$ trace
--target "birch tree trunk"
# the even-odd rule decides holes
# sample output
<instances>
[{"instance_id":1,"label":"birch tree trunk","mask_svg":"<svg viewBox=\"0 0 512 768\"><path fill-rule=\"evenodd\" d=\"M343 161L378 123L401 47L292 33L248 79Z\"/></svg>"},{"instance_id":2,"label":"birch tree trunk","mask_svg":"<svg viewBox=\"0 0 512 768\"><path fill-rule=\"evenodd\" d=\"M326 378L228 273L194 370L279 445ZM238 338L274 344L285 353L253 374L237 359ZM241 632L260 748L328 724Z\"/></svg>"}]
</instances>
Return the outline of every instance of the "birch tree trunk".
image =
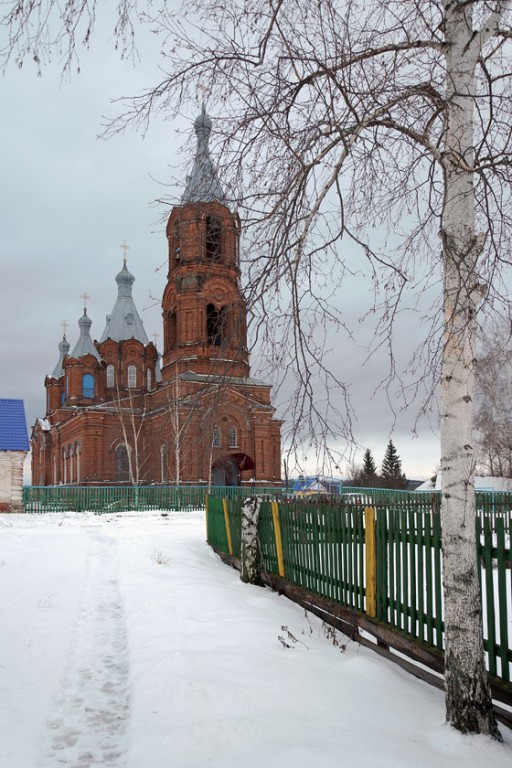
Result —
<instances>
[{"instance_id":1,"label":"birch tree trunk","mask_svg":"<svg viewBox=\"0 0 512 768\"><path fill-rule=\"evenodd\" d=\"M241 544L241 572L240 577L242 581L257 585L261 585L260 567L260 557L258 533L258 523L261 505L261 497L257 496L247 498L242 507Z\"/></svg>"},{"instance_id":2,"label":"birch tree trunk","mask_svg":"<svg viewBox=\"0 0 512 768\"><path fill-rule=\"evenodd\" d=\"M474 161L473 145L474 77L481 44L473 32L471 4L445 1L446 23L446 72L448 116L444 153L445 197L442 220L444 272L444 340L441 375L442 527L445 642L446 720L463 732L481 732L500 738L488 686L483 652L481 600L476 553L475 518L473 420L475 386L476 330L475 314L477 306L476 266L483 247L483 238L475 232L475 201L472 170Z\"/></svg>"}]
</instances>

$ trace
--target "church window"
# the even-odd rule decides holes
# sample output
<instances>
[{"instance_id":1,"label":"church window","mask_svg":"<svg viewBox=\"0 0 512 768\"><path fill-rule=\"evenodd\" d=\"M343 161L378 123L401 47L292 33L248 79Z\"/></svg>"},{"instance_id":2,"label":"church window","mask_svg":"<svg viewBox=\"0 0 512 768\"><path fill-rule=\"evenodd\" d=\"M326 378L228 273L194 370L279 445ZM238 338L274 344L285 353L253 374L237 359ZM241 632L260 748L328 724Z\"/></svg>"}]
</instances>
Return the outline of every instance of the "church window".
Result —
<instances>
[{"instance_id":1,"label":"church window","mask_svg":"<svg viewBox=\"0 0 512 768\"><path fill-rule=\"evenodd\" d=\"M173 233L174 237L174 244L176 259L180 259L181 252L180 239L180 235L179 222L174 222L174 229Z\"/></svg>"},{"instance_id":2,"label":"church window","mask_svg":"<svg viewBox=\"0 0 512 768\"><path fill-rule=\"evenodd\" d=\"M213 436L212 443L213 447L220 447L221 445L221 432L219 427L215 426L213 432Z\"/></svg>"},{"instance_id":3,"label":"church window","mask_svg":"<svg viewBox=\"0 0 512 768\"><path fill-rule=\"evenodd\" d=\"M221 346L223 339L223 320L224 308L217 310L213 304L208 304L207 307L206 319L207 325L207 336L208 344L216 346Z\"/></svg>"},{"instance_id":4,"label":"church window","mask_svg":"<svg viewBox=\"0 0 512 768\"><path fill-rule=\"evenodd\" d=\"M161 467L161 482L163 483L167 481L168 452L168 448L166 444L163 444L160 449Z\"/></svg>"},{"instance_id":5,"label":"church window","mask_svg":"<svg viewBox=\"0 0 512 768\"><path fill-rule=\"evenodd\" d=\"M151 370L152 369L148 368L146 377L147 379L147 390L150 391L152 390L152 377Z\"/></svg>"},{"instance_id":6,"label":"church window","mask_svg":"<svg viewBox=\"0 0 512 768\"><path fill-rule=\"evenodd\" d=\"M74 451L74 446L71 445L69 448L69 482L72 483L74 482L74 458L75 460Z\"/></svg>"},{"instance_id":7,"label":"church window","mask_svg":"<svg viewBox=\"0 0 512 768\"><path fill-rule=\"evenodd\" d=\"M170 350L174 349L176 345L177 329L177 323L176 312L170 312L167 314L166 335L166 350Z\"/></svg>"},{"instance_id":8,"label":"church window","mask_svg":"<svg viewBox=\"0 0 512 768\"><path fill-rule=\"evenodd\" d=\"M81 455L80 444L78 441L75 445L75 459L76 477L76 481L78 484L81 480Z\"/></svg>"},{"instance_id":9,"label":"church window","mask_svg":"<svg viewBox=\"0 0 512 768\"><path fill-rule=\"evenodd\" d=\"M116 482L129 482L129 466L128 451L126 445L119 445L116 450Z\"/></svg>"},{"instance_id":10,"label":"church window","mask_svg":"<svg viewBox=\"0 0 512 768\"><path fill-rule=\"evenodd\" d=\"M128 325L132 325L134 321L134 317L132 313L128 313L126 316L126 321Z\"/></svg>"},{"instance_id":11,"label":"church window","mask_svg":"<svg viewBox=\"0 0 512 768\"><path fill-rule=\"evenodd\" d=\"M129 365L127 370L128 380L128 388L136 388L137 384L136 380L137 376L136 366L134 365Z\"/></svg>"},{"instance_id":12,"label":"church window","mask_svg":"<svg viewBox=\"0 0 512 768\"><path fill-rule=\"evenodd\" d=\"M228 438L228 444L229 448L234 448L238 447L237 432L236 428L233 427L229 429Z\"/></svg>"},{"instance_id":13,"label":"church window","mask_svg":"<svg viewBox=\"0 0 512 768\"><path fill-rule=\"evenodd\" d=\"M221 257L221 239L222 231L221 222L217 217L209 216L206 221L206 255L209 260L219 261Z\"/></svg>"},{"instance_id":14,"label":"church window","mask_svg":"<svg viewBox=\"0 0 512 768\"><path fill-rule=\"evenodd\" d=\"M39 447L39 485L43 485L44 483L43 472L43 465L44 459L43 455L44 441L44 435Z\"/></svg>"},{"instance_id":15,"label":"church window","mask_svg":"<svg viewBox=\"0 0 512 768\"><path fill-rule=\"evenodd\" d=\"M106 370L107 388L113 388L115 384L115 369L113 365L108 365Z\"/></svg>"},{"instance_id":16,"label":"church window","mask_svg":"<svg viewBox=\"0 0 512 768\"><path fill-rule=\"evenodd\" d=\"M85 373L82 378L82 398L94 398L94 376L89 373Z\"/></svg>"}]
</instances>

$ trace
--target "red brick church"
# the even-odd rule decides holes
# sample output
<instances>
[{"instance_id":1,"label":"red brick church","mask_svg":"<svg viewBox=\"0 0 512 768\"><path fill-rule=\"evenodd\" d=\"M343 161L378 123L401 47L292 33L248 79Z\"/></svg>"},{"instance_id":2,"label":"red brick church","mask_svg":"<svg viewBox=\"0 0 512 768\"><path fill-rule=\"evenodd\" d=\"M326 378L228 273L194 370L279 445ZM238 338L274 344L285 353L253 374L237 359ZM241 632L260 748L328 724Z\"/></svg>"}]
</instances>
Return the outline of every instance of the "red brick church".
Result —
<instances>
[{"instance_id":1,"label":"red brick church","mask_svg":"<svg viewBox=\"0 0 512 768\"><path fill-rule=\"evenodd\" d=\"M280 483L280 422L274 418L269 385L250 376L246 323L246 308L240 285L239 248L240 220L228 207L207 147L212 124L204 109L195 122L197 153L180 204L172 209L167 225L169 264L167 283L162 300L163 328L163 358L149 340L131 294L134 279L125 262L117 277L118 295L99 342L90 335L91 322L86 309L80 319L78 340L72 350L65 334L59 345L59 358L51 375L46 376L46 416L37 420L32 433L32 484L37 485L78 484L172 484L263 485Z\"/></svg>"}]
</instances>

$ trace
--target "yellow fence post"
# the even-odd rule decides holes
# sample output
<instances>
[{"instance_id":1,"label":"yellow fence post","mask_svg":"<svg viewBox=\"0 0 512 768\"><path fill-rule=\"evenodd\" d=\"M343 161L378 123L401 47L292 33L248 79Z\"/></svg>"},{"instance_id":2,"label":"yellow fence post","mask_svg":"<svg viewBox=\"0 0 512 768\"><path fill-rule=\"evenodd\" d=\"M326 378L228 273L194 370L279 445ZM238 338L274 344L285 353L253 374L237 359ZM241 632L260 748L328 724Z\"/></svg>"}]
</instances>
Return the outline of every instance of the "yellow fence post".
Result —
<instances>
[{"instance_id":1,"label":"yellow fence post","mask_svg":"<svg viewBox=\"0 0 512 768\"><path fill-rule=\"evenodd\" d=\"M229 519L228 510L228 502L225 497L223 500L223 505L225 522L228 550L229 555L233 556L233 550L231 534Z\"/></svg>"},{"instance_id":2,"label":"yellow fence post","mask_svg":"<svg viewBox=\"0 0 512 768\"><path fill-rule=\"evenodd\" d=\"M365 549L366 555L365 559L366 569L366 612L369 617L376 617L376 538L375 511L375 507L365 507L364 511L365 521Z\"/></svg>"},{"instance_id":3,"label":"yellow fence post","mask_svg":"<svg viewBox=\"0 0 512 768\"><path fill-rule=\"evenodd\" d=\"M280 577L284 577L285 573L281 531L279 515L279 507L278 502L271 502L272 515L275 538L277 556L278 570L278 574Z\"/></svg>"}]
</instances>

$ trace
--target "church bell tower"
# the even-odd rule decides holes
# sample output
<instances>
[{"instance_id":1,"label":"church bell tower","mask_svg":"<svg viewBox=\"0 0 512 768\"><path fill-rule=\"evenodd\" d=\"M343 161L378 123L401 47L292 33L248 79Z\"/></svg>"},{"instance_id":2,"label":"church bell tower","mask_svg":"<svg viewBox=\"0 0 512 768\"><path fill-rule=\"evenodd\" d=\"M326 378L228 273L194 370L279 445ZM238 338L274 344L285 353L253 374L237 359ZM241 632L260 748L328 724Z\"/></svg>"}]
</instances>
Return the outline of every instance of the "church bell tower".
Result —
<instances>
[{"instance_id":1,"label":"church bell tower","mask_svg":"<svg viewBox=\"0 0 512 768\"><path fill-rule=\"evenodd\" d=\"M164 343L162 377L165 381L190 369L199 374L210 374L217 376L247 377L250 373L246 333L246 308L240 287L239 248L240 224L238 215L231 212L226 204L223 192L209 154L208 143L212 122L203 109L194 125L197 138L196 158L179 206L173 208L166 229L169 251L168 281L162 300L164 331Z\"/></svg>"}]
</instances>

